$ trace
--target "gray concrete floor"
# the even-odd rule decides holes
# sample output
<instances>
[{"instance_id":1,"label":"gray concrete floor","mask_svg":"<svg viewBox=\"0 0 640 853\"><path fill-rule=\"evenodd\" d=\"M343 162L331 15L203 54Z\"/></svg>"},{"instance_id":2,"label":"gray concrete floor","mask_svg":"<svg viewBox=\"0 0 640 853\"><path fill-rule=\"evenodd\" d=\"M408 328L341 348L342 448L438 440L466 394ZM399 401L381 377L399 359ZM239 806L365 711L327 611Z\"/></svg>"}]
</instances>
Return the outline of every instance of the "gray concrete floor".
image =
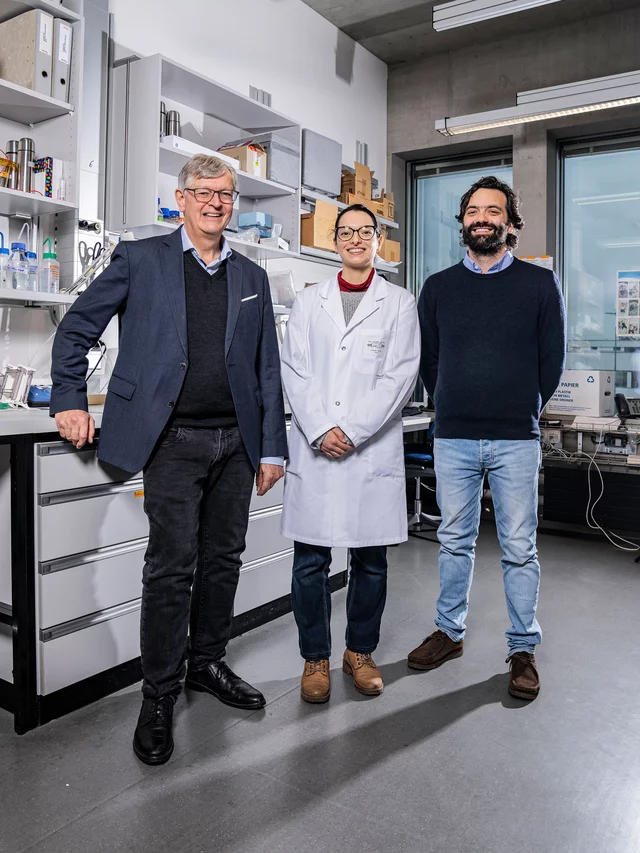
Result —
<instances>
[{"instance_id":1,"label":"gray concrete floor","mask_svg":"<svg viewBox=\"0 0 640 853\"><path fill-rule=\"evenodd\" d=\"M159 769L143 766L131 752L131 738L139 707L138 688L124 691L20 738L13 734L11 718L0 711L0 850L7 853L113 853L213 853L384 851L510 853L637 853L640 849L640 648L638 641L640 565L607 544L541 535L543 578L539 615L545 639L537 654L543 687L538 701L528 704L508 697L504 632L507 626L498 548L492 527L485 528L480 537L464 657L428 674L407 670L405 654L431 632L437 589L437 545L415 541L390 550L389 596L377 655L387 690L378 699L359 696L341 670L345 591L334 595L332 697L327 706L311 706L299 701L300 669L293 618L289 615L232 642L228 659L234 669L265 692L269 703L264 711L250 714L231 710L205 694L182 695L176 709L175 752L170 762Z\"/></svg>"}]
</instances>

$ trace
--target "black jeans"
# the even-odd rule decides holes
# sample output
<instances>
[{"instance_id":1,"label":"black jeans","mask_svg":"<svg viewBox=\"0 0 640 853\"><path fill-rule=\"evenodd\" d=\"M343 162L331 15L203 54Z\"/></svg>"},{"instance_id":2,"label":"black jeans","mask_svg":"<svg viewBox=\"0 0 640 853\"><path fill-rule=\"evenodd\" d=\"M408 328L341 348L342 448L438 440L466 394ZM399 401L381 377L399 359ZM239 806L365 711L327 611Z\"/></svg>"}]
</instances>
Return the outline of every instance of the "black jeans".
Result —
<instances>
[{"instance_id":1,"label":"black jeans","mask_svg":"<svg viewBox=\"0 0 640 853\"><path fill-rule=\"evenodd\" d=\"M187 654L187 634L189 629L189 665L197 670L223 657L230 635L234 601L245 543L252 489L255 473L245 449L238 428L196 429L173 427L162 438L144 471L145 509L150 525L149 543L145 557L141 614L141 647L144 697L152 698L178 694Z\"/></svg>"},{"instance_id":2,"label":"black jeans","mask_svg":"<svg viewBox=\"0 0 640 853\"><path fill-rule=\"evenodd\" d=\"M300 653L305 660L314 661L329 658L331 653L331 634L330 630L331 600L329 573L331 562L331 548L301 543L295 541L292 587L292 606L299 632ZM346 647L353 652L373 653L379 641L381 620L386 600L387 580L387 566L386 545L350 549L351 564L347 598L347 614Z\"/></svg>"}]
</instances>

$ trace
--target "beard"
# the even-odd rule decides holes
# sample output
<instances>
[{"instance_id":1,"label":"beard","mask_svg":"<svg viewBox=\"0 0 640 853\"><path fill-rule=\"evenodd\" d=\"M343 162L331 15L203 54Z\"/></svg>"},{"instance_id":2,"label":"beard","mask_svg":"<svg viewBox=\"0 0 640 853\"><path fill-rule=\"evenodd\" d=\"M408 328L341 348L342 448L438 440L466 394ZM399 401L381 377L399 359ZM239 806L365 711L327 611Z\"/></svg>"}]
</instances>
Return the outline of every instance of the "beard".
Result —
<instances>
[{"instance_id":1,"label":"beard","mask_svg":"<svg viewBox=\"0 0 640 853\"><path fill-rule=\"evenodd\" d=\"M463 227L462 236L462 243L468 247L474 254L482 256L491 256L496 254L504 248L506 244L508 235L508 224L503 224L496 226L487 222L476 222L467 227ZM492 233L485 235L476 235L471 232L475 229L480 227L492 229Z\"/></svg>"}]
</instances>

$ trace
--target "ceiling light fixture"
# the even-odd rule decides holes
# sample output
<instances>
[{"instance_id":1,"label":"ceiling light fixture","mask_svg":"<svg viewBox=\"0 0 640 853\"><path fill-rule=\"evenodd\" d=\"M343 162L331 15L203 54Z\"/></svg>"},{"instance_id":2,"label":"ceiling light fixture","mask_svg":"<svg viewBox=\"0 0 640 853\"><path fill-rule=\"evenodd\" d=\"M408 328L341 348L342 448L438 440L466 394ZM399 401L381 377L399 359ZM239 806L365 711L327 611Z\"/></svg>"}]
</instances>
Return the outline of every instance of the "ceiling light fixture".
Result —
<instances>
[{"instance_id":1,"label":"ceiling light fixture","mask_svg":"<svg viewBox=\"0 0 640 853\"><path fill-rule=\"evenodd\" d=\"M496 0L451 0L453 1L437 5L433 9L432 21L434 30L440 31L477 23L483 21L557 2L560 0Z\"/></svg>"},{"instance_id":2,"label":"ceiling light fixture","mask_svg":"<svg viewBox=\"0 0 640 853\"><path fill-rule=\"evenodd\" d=\"M640 103L640 71L627 73L541 89L518 93L516 106L508 108L438 120L434 127L443 135L450 136L508 126L626 106Z\"/></svg>"},{"instance_id":3,"label":"ceiling light fixture","mask_svg":"<svg viewBox=\"0 0 640 853\"><path fill-rule=\"evenodd\" d=\"M580 206L635 201L640 200L640 192L633 192L629 193L623 193L589 197L583 197L574 199L572 200Z\"/></svg>"}]
</instances>

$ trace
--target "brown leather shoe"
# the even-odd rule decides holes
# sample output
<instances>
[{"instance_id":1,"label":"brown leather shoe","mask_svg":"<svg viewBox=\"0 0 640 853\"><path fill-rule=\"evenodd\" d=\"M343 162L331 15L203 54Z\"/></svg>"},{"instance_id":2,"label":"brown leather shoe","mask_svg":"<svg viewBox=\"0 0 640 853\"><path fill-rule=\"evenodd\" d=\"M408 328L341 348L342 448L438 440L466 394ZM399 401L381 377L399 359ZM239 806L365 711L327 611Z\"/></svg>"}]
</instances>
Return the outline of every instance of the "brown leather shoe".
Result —
<instances>
[{"instance_id":1,"label":"brown leather shoe","mask_svg":"<svg viewBox=\"0 0 640 853\"><path fill-rule=\"evenodd\" d=\"M373 696L380 695L384 689L384 683L380 672L373 660L370 654L365 654L353 652L346 648L343 658L343 672L353 677L354 685L359 692L365 695Z\"/></svg>"},{"instance_id":2,"label":"brown leather shoe","mask_svg":"<svg viewBox=\"0 0 640 853\"><path fill-rule=\"evenodd\" d=\"M462 656L464 644L463 640L457 643L453 642L445 632L437 630L425 639L421 645L409 653L407 661L409 668L425 671L434 669L448 661Z\"/></svg>"},{"instance_id":3,"label":"brown leather shoe","mask_svg":"<svg viewBox=\"0 0 640 853\"><path fill-rule=\"evenodd\" d=\"M319 704L326 703L330 697L330 671L328 658L317 661L305 661L304 669L301 681L301 698L306 702Z\"/></svg>"},{"instance_id":4,"label":"brown leather shoe","mask_svg":"<svg viewBox=\"0 0 640 853\"><path fill-rule=\"evenodd\" d=\"M510 677L508 690L509 694L517 698L528 700L533 700L538 696L540 688L540 683L535 660L535 655L527 652L517 652L505 661L510 664Z\"/></svg>"}]
</instances>

